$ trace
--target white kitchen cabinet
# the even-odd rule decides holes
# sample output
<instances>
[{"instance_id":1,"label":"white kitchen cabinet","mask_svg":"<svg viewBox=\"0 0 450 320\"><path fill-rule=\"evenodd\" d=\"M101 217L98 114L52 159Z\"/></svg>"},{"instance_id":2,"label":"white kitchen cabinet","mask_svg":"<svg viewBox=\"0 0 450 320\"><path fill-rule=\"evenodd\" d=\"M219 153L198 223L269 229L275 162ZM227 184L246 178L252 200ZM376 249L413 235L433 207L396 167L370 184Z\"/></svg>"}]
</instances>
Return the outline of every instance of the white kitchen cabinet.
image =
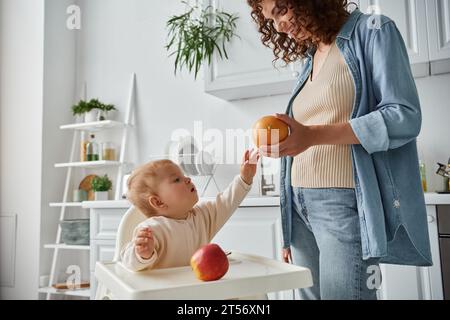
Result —
<instances>
[{"instance_id":1,"label":"white kitchen cabinet","mask_svg":"<svg viewBox=\"0 0 450 320\"><path fill-rule=\"evenodd\" d=\"M272 66L273 55L272 51L261 44L259 32L250 15L250 8L245 1L208 0L211 5L239 15L237 23L237 33L240 38L235 38L227 46L230 60L222 60L215 56L210 66L205 66L205 91L222 99L230 100L259 97L280 94L291 94L301 63L292 64L291 66L277 69ZM354 2L359 5L360 10L365 13L381 13L394 20L404 39L407 48L413 74L417 78L437 74L450 72L450 0L359 0ZM354 9L353 4L349 9Z\"/></svg>"},{"instance_id":2,"label":"white kitchen cabinet","mask_svg":"<svg viewBox=\"0 0 450 320\"><path fill-rule=\"evenodd\" d=\"M426 0L403 0L399 1L385 0L360 0L360 10L365 13L383 14L394 20L405 42L412 67L412 70L415 77L429 76L429 59L427 25Z\"/></svg>"},{"instance_id":3,"label":"white kitchen cabinet","mask_svg":"<svg viewBox=\"0 0 450 320\"><path fill-rule=\"evenodd\" d=\"M421 272L422 288L422 298L428 300L443 300L443 289L441 267L441 261L439 245L439 240L437 218L436 206L432 205L427 206L427 217L428 221L431 252L432 254L433 266L424 268L420 268Z\"/></svg>"},{"instance_id":4,"label":"white kitchen cabinet","mask_svg":"<svg viewBox=\"0 0 450 320\"><path fill-rule=\"evenodd\" d=\"M405 266L380 264L380 267L382 275L382 281L379 293L379 300L420 300L422 297L420 283L420 272L419 268L412 266Z\"/></svg>"},{"instance_id":5,"label":"white kitchen cabinet","mask_svg":"<svg viewBox=\"0 0 450 320\"><path fill-rule=\"evenodd\" d=\"M90 256L90 271L91 279L90 281L91 285L90 298L94 300L95 296L97 287L97 282L94 273L95 269L95 265L97 261L113 261L115 250L115 240L91 240L90 247L91 247Z\"/></svg>"},{"instance_id":6,"label":"white kitchen cabinet","mask_svg":"<svg viewBox=\"0 0 450 320\"><path fill-rule=\"evenodd\" d=\"M115 250L115 242L119 225L123 216L129 208L129 203L125 201L116 201L120 203L116 208L107 206L103 207L95 207L96 203L97 202L83 202L86 207L91 203L95 208L90 207L90 255L91 291L90 293L91 299L94 299L96 294L97 282L94 275L95 267L95 263L98 261L113 261Z\"/></svg>"},{"instance_id":7,"label":"white kitchen cabinet","mask_svg":"<svg viewBox=\"0 0 450 320\"><path fill-rule=\"evenodd\" d=\"M240 207L234 214L226 224L214 238L212 242L220 245L224 250L237 251L244 253L253 254L277 260L281 260L282 254L282 237L280 207ZM274 293L269 294L269 299L293 299L293 291L288 291L284 292Z\"/></svg>"},{"instance_id":8,"label":"white kitchen cabinet","mask_svg":"<svg viewBox=\"0 0 450 320\"><path fill-rule=\"evenodd\" d=\"M113 261L115 250L115 240L92 240L90 246L91 244L90 259L90 271L93 272L95 271L95 263L98 261Z\"/></svg>"},{"instance_id":9,"label":"white kitchen cabinet","mask_svg":"<svg viewBox=\"0 0 450 320\"><path fill-rule=\"evenodd\" d=\"M282 68L281 63L278 69L274 68L272 64L274 57L271 49L267 48L262 45L256 23L251 19L251 9L246 1L209 0L209 4L216 8L232 13L238 14L239 18L237 24L236 32L239 38L235 37L226 46L229 59L222 60L217 54L213 57L210 67L205 67L205 92L227 100L231 100L290 93L293 89L297 76L295 72L299 66L286 67Z\"/></svg>"},{"instance_id":10,"label":"white kitchen cabinet","mask_svg":"<svg viewBox=\"0 0 450 320\"><path fill-rule=\"evenodd\" d=\"M115 209L111 208L108 210L96 209L92 209L90 223L90 234L92 240L115 240L118 228L121 220L124 213L124 209Z\"/></svg>"},{"instance_id":11,"label":"white kitchen cabinet","mask_svg":"<svg viewBox=\"0 0 450 320\"><path fill-rule=\"evenodd\" d=\"M217 243L227 250L236 250L240 252L258 255L279 260L281 256L281 217L279 211L279 207L251 207L249 208L239 208L225 225L214 238L212 241Z\"/></svg>"},{"instance_id":12,"label":"white kitchen cabinet","mask_svg":"<svg viewBox=\"0 0 450 320\"><path fill-rule=\"evenodd\" d=\"M434 74L446 73L450 72L450 0L426 0L427 11L427 15L429 47L429 53L431 64L431 73Z\"/></svg>"},{"instance_id":13,"label":"white kitchen cabinet","mask_svg":"<svg viewBox=\"0 0 450 320\"><path fill-rule=\"evenodd\" d=\"M274 56L272 50L262 45L256 23L251 19L251 7L244 1L208 0L209 4L216 8L222 9L230 13L237 13L239 17L237 24L237 33L240 38L233 38L232 42L227 44L228 60L222 60L216 54L213 58L210 66L205 66L205 92L226 100L242 99L291 93L299 75L298 71L301 67L303 62L299 61L283 68L284 62L278 62L276 69L272 63ZM351 1L358 5L360 0ZM352 10L356 7L352 5L348 8Z\"/></svg>"},{"instance_id":14,"label":"white kitchen cabinet","mask_svg":"<svg viewBox=\"0 0 450 320\"><path fill-rule=\"evenodd\" d=\"M383 264L380 266L382 274L382 284L379 293L379 298L383 300L442 300L443 296L439 250L439 245L436 218L436 206L430 205L427 208L428 223L432 257L434 263L432 267L419 267L409 266L387 265Z\"/></svg>"}]
</instances>

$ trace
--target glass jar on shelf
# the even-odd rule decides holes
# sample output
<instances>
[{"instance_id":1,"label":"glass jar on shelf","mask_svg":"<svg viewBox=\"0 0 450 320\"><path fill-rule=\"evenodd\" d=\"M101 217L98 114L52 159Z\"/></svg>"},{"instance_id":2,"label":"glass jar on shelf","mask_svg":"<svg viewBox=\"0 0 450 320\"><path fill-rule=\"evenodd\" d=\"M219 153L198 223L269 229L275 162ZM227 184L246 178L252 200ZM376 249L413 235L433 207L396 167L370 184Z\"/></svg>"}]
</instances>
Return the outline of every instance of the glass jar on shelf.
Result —
<instances>
[{"instance_id":1,"label":"glass jar on shelf","mask_svg":"<svg viewBox=\"0 0 450 320\"><path fill-rule=\"evenodd\" d=\"M112 161L116 161L116 150L115 146L113 142L104 142L103 144L102 142L101 159L103 160Z\"/></svg>"},{"instance_id":2,"label":"glass jar on shelf","mask_svg":"<svg viewBox=\"0 0 450 320\"><path fill-rule=\"evenodd\" d=\"M88 141L86 138L86 132L82 131L81 130L80 139L80 161L83 162L87 161L87 156L86 158L87 152L87 145Z\"/></svg>"},{"instance_id":3,"label":"glass jar on shelf","mask_svg":"<svg viewBox=\"0 0 450 320\"><path fill-rule=\"evenodd\" d=\"M87 143L86 148L86 157L87 161L98 161L99 159L99 150L97 142L95 140L95 135L92 134L90 137L91 138L89 142Z\"/></svg>"}]
</instances>

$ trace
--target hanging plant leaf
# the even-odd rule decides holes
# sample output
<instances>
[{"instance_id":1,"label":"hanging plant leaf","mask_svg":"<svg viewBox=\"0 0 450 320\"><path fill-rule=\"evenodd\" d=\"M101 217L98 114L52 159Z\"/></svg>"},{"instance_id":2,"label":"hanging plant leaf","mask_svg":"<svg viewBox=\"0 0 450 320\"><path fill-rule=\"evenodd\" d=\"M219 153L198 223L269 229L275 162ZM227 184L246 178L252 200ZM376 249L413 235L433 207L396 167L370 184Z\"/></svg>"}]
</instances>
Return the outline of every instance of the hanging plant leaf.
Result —
<instances>
[{"instance_id":1,"label":"hanging plant leaf","mask_svg":"<svg viewBox=\"0 0 450 320\"><path fill-rule=\"evenodd\" d=\"M228 55L226 51L226 44L235 36L239 37L235 34L237 16L218 10L213 10L212 6L208 6L204 8L192 7L188 5L186 1L181 1L190 8L183 14L177 16L173 16L167 21L168 35L167 45L165 47L169 53L169 57L175 55L174 71L175 75L180 72L185 68L190 72L194 71L194 78L196 79L201 67L202 63L206 61L210 66L213 56L216 51L221 59L228 59ZM199 17L195 17L199 13Z\"/></svg>"}]
</instances>

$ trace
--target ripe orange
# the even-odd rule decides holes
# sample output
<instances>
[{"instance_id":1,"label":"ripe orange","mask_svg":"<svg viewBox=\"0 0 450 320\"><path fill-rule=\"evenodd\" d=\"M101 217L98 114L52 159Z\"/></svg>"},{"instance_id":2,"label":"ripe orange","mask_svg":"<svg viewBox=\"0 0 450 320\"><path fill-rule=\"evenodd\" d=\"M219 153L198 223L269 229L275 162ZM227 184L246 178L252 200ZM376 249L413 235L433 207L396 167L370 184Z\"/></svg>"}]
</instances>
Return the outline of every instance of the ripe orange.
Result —
<instances>
[{"instance_id":1,"label":"ripe orange","mask_svg":"<svg viewBox=\"0 0 450 320\"><path fill-rule=\"evenodd\" d=\"M262 145L275 145L283 141L288 137L289 133L289 127L286 123L279 119L273 116L265 116L256 122L253 127L253 139L255 144L258 148Z\"/></svg>"}]
</instances>

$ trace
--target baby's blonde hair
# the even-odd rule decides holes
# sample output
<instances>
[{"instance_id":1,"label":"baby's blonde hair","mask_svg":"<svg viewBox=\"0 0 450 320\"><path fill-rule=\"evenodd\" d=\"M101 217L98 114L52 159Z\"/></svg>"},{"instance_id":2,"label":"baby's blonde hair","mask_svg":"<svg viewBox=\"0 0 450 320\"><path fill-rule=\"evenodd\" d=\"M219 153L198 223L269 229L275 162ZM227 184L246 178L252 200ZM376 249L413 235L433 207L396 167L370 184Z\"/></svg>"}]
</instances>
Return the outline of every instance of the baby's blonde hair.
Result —
<instances>
[{"instance_id":1,"label":"baby's blonde hair","mask_svg":"<svg viewBox=\"0 0 450 320\"><path fill-rule=\"evenodd\" d=\"M163 169L169 165L177 165L170 160L156 160L143 165L134 170L129 178L127 183L128 187L127 198L132 204L146 216L149 217L155 216L157 213L149 202L149 197L158 193L158 183L160 182L164 172Z\"/></svg>"}]
</instances>

